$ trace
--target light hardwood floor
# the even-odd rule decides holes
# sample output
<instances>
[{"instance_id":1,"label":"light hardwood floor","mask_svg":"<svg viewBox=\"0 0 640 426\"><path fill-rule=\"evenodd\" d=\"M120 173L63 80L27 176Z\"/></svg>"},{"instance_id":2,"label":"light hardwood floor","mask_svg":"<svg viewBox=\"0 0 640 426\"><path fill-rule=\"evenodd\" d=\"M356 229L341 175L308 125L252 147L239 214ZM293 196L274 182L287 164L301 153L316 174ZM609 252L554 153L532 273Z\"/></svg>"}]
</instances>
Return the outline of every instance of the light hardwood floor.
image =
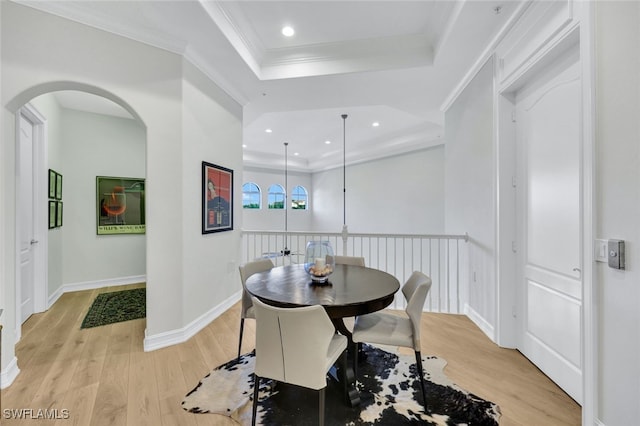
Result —
<instances>
[{"instance_id":1,"label":"light hardwood floor","mask_svg":"<svg viewBox=\"0 0 640 426\"><path fill-rule=\"evenodd\" d=\"M238 303L185 343L147 353L143 351L145 319L81 330L80 325L95 296L105 289L64 294L48 312L34 315L25 322L17 351L21 373L13 384L2 392L1 425L113 426L176 425L182 426L233 425L232 421L220 415L186 413L180 406L183 397L213 368L236 356L240 309ZM423 355L434 354L447 360L446 374L460 386L499 405L502 412L501 425L578 425L582 422L580 407L517 351L497 347L466 316L424 313L422 322ZM55 421L6 419L7 409L22 409L68 409L69 418ZM252 349L255 337L254 321L245 321L244 352ZM108 288L113 292L136 286Z\"/></svg>"}]
</instances>

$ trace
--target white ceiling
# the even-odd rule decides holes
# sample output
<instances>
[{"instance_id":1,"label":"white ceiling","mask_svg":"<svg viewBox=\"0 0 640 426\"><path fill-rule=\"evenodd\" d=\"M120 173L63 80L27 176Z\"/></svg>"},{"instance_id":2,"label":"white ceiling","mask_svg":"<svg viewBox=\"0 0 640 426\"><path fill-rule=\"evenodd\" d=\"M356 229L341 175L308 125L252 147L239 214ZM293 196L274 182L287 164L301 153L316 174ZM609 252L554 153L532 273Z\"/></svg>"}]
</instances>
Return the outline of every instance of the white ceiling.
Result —
<instances>
[{"instance_id":1,"label":"white ceiling","mask_svg":"<svg viewBox=\"0 0 640 426\"><path fill-rule=\"evenodd\" d=\"M343 124L346 124L346 158L352 163L441 144L444 136L442 105L515 13L519 12L523 2L514 0L492 1L481 0L343 1L243 1L182 0L130 1L58 1L20 0L21 3L181 54L200 68L244 107L244 158L247 165L281 168L284 163L284 142L288 143L288 162L292 169L315 171L342 165ZM285 25L291 25L297 33L291 38L284 37L279 30ZM68 99L60 102L70 107L72 101ZM378 127L371 127L374 121L381 123ZM349 117L343 123L342 114Z\"/></svg>"}]
</instances>

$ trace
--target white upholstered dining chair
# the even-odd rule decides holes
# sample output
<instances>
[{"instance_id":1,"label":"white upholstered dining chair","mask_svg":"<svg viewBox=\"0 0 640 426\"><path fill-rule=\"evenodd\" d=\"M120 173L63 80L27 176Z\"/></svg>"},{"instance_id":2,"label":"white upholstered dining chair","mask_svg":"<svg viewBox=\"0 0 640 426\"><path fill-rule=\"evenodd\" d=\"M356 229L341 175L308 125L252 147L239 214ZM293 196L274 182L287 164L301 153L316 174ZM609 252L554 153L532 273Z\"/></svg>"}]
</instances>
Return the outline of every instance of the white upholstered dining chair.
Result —
<instances>
[{"instance_id":1,"label":"white upholstered dining chair","mask_svg":"<svg viewBox=\"0 0 640 426\"><path fill-rule=\"evenodd\" d=\"M346 358L347 338L336 333L333 325L322 305L317 305L295 308L282 308L266 305L257 298L253 298L256 320L256 351L254 393L253 400L252 425L255 425L258 401L258 391L261 378L267 378L319 391L319 424L324 425L325 390L327 385L327 374L338 358L341 358L342 368L346 368Z\"/></svg>"},{"instance_id":2,"label":"white upholstered dining chair","mask_svg":"<svg viewBox=\"0 0 640 426\"><path fill-rule=\"evenodd\" d=\"M271 270L274 266L273 262L269 259L256 259L258 260L251 261L239 266L240 277L242 284L242 301L240 327L238 350L238 361L240 359L245 317L246 318L255 318L251 295L247 292L245 287L247 279L254 274L257 273Z\"/></svg>"},{"instance_id":3,"label":"white upholstered dining chair","mask_svg":"<svg viewBox=\"0 0 640 426\"><path fill-rule=\"evenodd\" d=\"M335 265L340 265L338 264L344 265L365 266L365 261L364 257L348 256L337 256L339 255L334 256Z\"/></svg>"},{"instance_id":4,"label":"white upholstered dining chair","mask_svg":"<svg viewBox=\"0 0 640 426\"><path fill-rule=\"evenodd\" d=\"M417 368L420 380L425 410L427 405L421 354L420 322L425 300L433 282L427 275L415 270L403 286L402 291L407 303L404 315L396 315L381 311L356 317L352 338L355 343L366 342L414 348ZM354 371L357 376L358 351L354 351Z\"/></svg>"},{"instance_id":5,"label":"white upholstered dining chair","mask_svg":"<svg viewBox=\"0 0 640 426\"><path fill-rule=\"evenodd\" d=\"M365 257L335 255L334 258L335 265L345 265L360 266L365 267ZM350 317L344 319L344 323L348 330L352 329L355 319L356 318ZM362 350L361 349L361 344L358 345L358 351Z\"/></svg>"}]
</instances>

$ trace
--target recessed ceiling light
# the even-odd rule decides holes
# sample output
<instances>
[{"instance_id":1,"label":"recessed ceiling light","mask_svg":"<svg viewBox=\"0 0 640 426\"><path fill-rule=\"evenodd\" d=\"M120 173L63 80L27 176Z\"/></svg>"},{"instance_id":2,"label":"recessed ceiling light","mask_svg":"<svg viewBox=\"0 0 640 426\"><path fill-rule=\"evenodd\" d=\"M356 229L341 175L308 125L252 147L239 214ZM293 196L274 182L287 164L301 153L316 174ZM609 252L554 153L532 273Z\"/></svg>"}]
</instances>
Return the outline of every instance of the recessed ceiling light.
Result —
<instances>
[{"instance_id":1,"label":"recessed ceiling light","mask_svg":"<svg viewBox=\"0 0 640 426\"><path fill-rule=\"evenodd\" d=\"M282 34L287 37L290 37L294 35L295 33L294 29L293 28L289 26L286 26L282 28Z\"/></svg>"},{"instance_id":2,"label":"recessed ceiling light","mask_svg":"<svg viewBox=\"0 0 640 426\"><path fill-rule=\"evenodd\" d=\"M326 140L325 143L326 144L331 144L331 141L330 140Z\"/></svg>"},{"instance_id":3,"label":"recessed ceiling light","mask_svg":"<svg viewBox=\"0 0 640 426\"><path fill-rule=\"evenodd\" d=\"M378 122L373 122L372 125L374 127L379 127L380 125L380 123Z\"/></svg>"},{"instance_id":4,"label":"recessed ceiling light","mask_svg":"<svg viewBox=\"0 0 640 426\"><path fill-rule=\"evenodd\" d=\"M264 132L268 133L272 133L272 129L268 128L264 130L266 131Z\"/></svg>"},{"instance_id":5,"label":"recessed ceiling light","mask_svg":"<svg viewBox=\"0 0 640 426\"><path fill-rule=\"evenodd\" d=\"M247 148L247 145L245 144L242 145L243 148Z\"/></svg>"},{"instance_id":6,"label":"recessed ceiling light","mask_svg":"<svg viewBox=\"0 0 640 426\"><path fill-rule=\"evenodd\" d=\"M295 151L294 156L298 156L299 154L300 153L296 152Z\"/></svg>"}]
</instances>

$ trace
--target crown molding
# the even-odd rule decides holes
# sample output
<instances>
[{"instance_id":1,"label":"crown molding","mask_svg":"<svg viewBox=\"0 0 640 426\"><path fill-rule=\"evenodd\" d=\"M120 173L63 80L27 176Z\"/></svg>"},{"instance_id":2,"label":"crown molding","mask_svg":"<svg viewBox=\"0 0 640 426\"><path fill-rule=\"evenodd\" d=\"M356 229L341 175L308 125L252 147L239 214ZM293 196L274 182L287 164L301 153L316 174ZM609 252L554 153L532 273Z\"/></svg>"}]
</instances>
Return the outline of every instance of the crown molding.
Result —
<instances>
[{"instance_id":1,"label":"crown molding","mask_svg":"<svg viewBox=\"0 0 640 426\"><path fill-rule=\"evenodd\" d=\"M467 0L461 0L456 2L450 15L444 27L444 29L441 35L436 42L434 47L434 51L436 56L440 51L442 47L447 41L452 33L456 23L460 17L463 8Z\"/></svg>"},{"instance_id":2,"label":"crown molding","mask_svg":"<svg viewBox=\"0 0 640 426\"><path fill-rule=\"evenodd\" d=\"M446 112L469 84L484 65L493 55L497 47L511 29L525 12L531 5L534 0L529 0L520 4L516 10L499 30L495 36L478 57L474 63L461 80L454 88L444 101L440 108L441 111Z\"/></svg>"},{"instance_id":3,"label":"crown molding","mask_svg":"<svg viewBox=\"0 0 640 426\"><path fill-rule=\"evenodd\" d=\"M287 65L302 62L307 63L314 62L331 61L356 58L384 57L418 55L417 61L432 63L432 47L425 35L417 34L416 35L404 36L383 37L357 40L325 43L319 43L311 45L269 49L262 66Z\"/></svg>"},{"instance_id":4,"label":"crown molding","mask_svg":"<svg viewBox=\"0 0 640 426\"><path fill-rule=\"evenodd\" d=\"M180 55L184 54L187 46L187 42L170 37L165 36L159 32L151 32L140 29L134 29L124 23L115 21L111 18L101 13L97 10L80 10L82 2L69 2L71 3L52 1L16 0L12 0L13 2L81 24L88 26L136 41L145 44Z\"/></svg>"},{"instance_id":5,"label":"crown molding","mask_svg":"<svg viewBox=\"0 0 640 426\"><path fill-rule=\"evenodd\" d=\"M284 156L276 154L245 149L243 152L243 165L257 168L283 170L285 166ZM309 164L307 160L303 158L289 156L287 159L287 167L289 171L304 172L309 172Z\"/></svg>"},{"instance_id":6,"label":"crown molding","mask_svg":"<svg viewBox=\"0 0 640 426\"><path fill-rule=\"evenodd\" d=\"M444 140L437 136L435 136L427 139L423 138L407 141L401 144L391 144L381 149L357 152L347 155L346 162L347 167L363 163L397 156L413 152L420 151L444 145ZM336 161L329 161L329 159L324 159L315 163L310 163L308 171L314 173L334 169L342 166L342 157L334 159Z\"/></svg>"},{"instance_id":7,"label":"crown molding","mask_svg":"<svg viewBox=\"0 0 640 426\"><path fill-rule=\"evenodd\" d=\"M410 130L370 140L347 153L345 161L348 166L430 148L444 144L443 129L439 126L431 125L419 125ZM329 154L320 156L312 160L296 157L289 157L287 167L291 170L300 172L313 173L343 166L343 150L336 150ZM284 157L280 155L248 150L243 151L243 164L250 167L274 170L284 170ZM379 148L370 148L377 145Z\"/></svg>"},{"instance_id":8,"label":"crown molding","mask_svg":"<svg viewBox=\"0 0 640 426\"><path fill-rule=\"evenodd\" d=\"M336 42L272 49L267 49L257 35L251 31L251 25L246 24L242 9L234 2L199 0L200 4L247 65L260 80L270 80L335 74L375 70L433 65L434 49L427 35L419 34Z\"/></svg>"},{"instance_id":9,"label":"crown molding","mask_svg":"<svg viewBox=\"0 0 640 426\"><path fill-rule=\"evenodd\" d=\"M12 0L16 3L84 25L157 48L179 55L192 64L202 72L232 98L241 105L248 104L248 97L240 91L223 76L213 68L207 65L207 61L197 53L185 42L178 41L169 37L161 37L141 30L137 31L132 30L125 24L116 22L95 10L80 11L75 3L71 6L63 2L23 0Z\"/></svg>"},{"instance_id":10,"label":"crown molding","mask_svg":"<svg viewBox=\"0 0 640 426\"><path fill-rule=\"evenodd\" d=\"M253 34L246 34L240 30L240 27L231 17L230 9L236 7L232 1L227 3L207 0L198 0L201 6L247 65L259 79L261 75L261 62L265 54L265 48L259 39Z\"/></svg>"},{"instance_id":11,"label":"crown molding","mask_svg":"<svg viewBox=\"0 0 640 426\"><path fill-rule=\"evenodd\" d=\"M419 34L408 36L382 37L371 39L356 40L349 42L334 42L267 50L264 60L261 65L260 79L267 80L325 75L397 68L405 68L432 65L434 56L432 46L426 36Z\"/></svg>"},{"instance_id":12,"label":"crown molding","mask_svg":"<svg viewBox=\"0 0 640 426\"><path fill-rule=\"evenodd\" d=\"M204 59L196 52L193 49L187 48L184 54L184 59L188 61L205 75L223 91L242 106L246 105L249 101L249 98L243 93L239 91L235 85L230 82L214 68L207 65L207 61Z\"/></svg>"}]
</instances>

